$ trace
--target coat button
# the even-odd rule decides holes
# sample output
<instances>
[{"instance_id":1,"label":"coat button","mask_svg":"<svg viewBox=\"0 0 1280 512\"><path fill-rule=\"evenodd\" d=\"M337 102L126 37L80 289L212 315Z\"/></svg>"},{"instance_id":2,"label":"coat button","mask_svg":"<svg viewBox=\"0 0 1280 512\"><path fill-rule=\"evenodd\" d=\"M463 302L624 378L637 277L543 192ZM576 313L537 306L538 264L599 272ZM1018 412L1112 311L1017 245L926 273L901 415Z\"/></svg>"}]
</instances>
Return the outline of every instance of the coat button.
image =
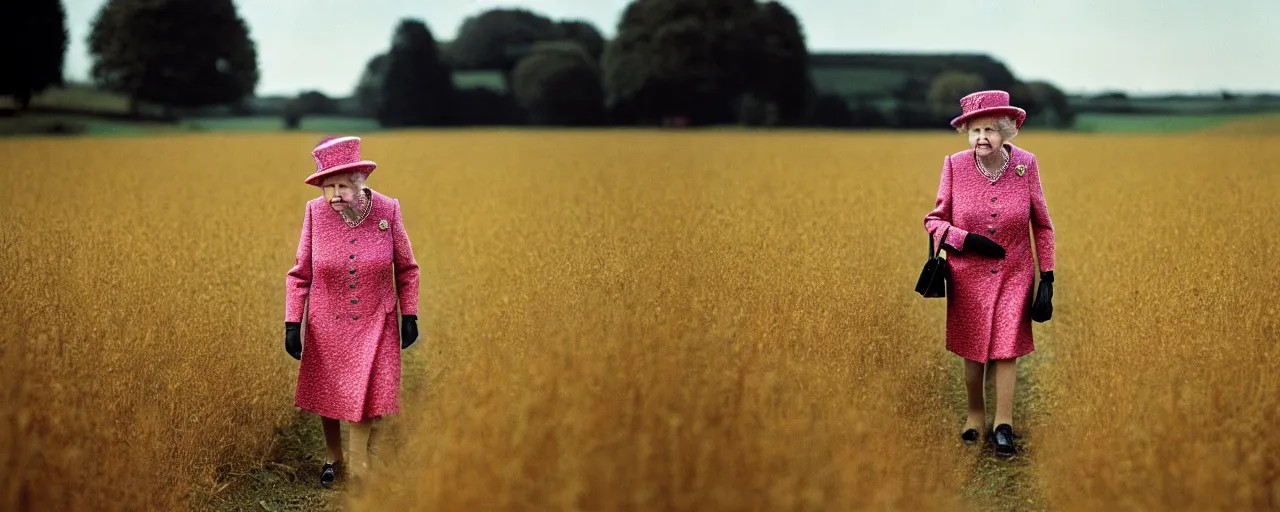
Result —
<instances>
[{"instance_id":1,"label":"coat button","mask_svg":"<svg viewBox=\"0 0 1280 512\"><path fill-rule=\"evenodd\" d=\"M351 304L356 304L360 301L357 299L351 299Z\"/></svg>"},{"instance_id":2,"label":"coat button","mask_svg":"<svg viewBox=\"0 0 1280 512\"><path fill-rule=\"evenodd\" d=\"M991 216L993 218L997 217L997 213L992 213Z\"/></svg>"},{"instance_id":3,"label":"coat button","mask_svg":"<svg viewBox=\"0 0 1280 512\"><path fill-rule=\"evenodd\" d=\"M993 274L995 274L999 271L995 268L993 268L989 271Z\"/></svg>"},{"instance_id":4,"label":"coat button","mask_svg":"<svg viewBox=\"0 0 1280 512\"><path fill-rule=\"evenodd\" d=\"M994 229L989 229L988 232L990 234L995 234L996 230Z\"/></svg>"},{"instance_id":5,"label":"coat button","mask_svg":"<svg viewBox=\"0 0 1280 512\"><path fill-rule=\"evenodd\" d=\"M355 258L355 254L351 254L350 256L349 254L349 259L353 259Z\"/></svg>"},{"instance_id":6,"label":"coat button","mask_svg":"<svg viewBox=\"0 0 1280 512\"><path fill-rule=\"evenodd\" d=\"M356 273L356 269L349 269L349 274L354 274Z\"/></svg>"},{"instance_id":7,"label":"coat button","mask_svg":"<svg viewBox=\"0 0 1280 512\"><path fill-rule=\"evenodd\" d=\"M354 289L356 288L356 286L355 284L351 284L350 283L349 288Z\"/></svg>"},{"instance_id":8,"label":"coat button","mask_svg":"<svg viewBox=\"0 0 1280 512\"><path fill-rule=\"evenodd\" d=\"M359 315L353 315L352 319L354 320L358 320L359 319Z\"/></svg>"},{"instance_id":9,"label":"coat button","mask_svg":"<svg viewBox=\"0 0 1280 512\"><path fill-rule=\"evenodd\" d=\"M992 197L991 200L993 203L997 201L997 197Z\"/></svg>"},{"instance_id":10,"label":"coat button","mask_svg":"<svg viewBox=\"0 0 1280 512\"><path fill-rule=\"evenodd\" d=\"M354 244L356 243L356 239L353 239L349 241L350 244Z\"/></svg>"}]
</instances>

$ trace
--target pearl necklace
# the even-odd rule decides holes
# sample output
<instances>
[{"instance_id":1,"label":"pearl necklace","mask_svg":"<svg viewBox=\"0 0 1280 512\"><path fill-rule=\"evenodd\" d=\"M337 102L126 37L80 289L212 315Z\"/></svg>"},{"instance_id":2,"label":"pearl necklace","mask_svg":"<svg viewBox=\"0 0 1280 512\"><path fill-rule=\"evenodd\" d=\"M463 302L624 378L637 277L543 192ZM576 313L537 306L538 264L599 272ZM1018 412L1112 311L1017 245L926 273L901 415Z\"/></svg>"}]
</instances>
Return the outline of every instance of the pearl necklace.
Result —
<instances>
[{"instance_id":1,"label":"pearl necklace","mask_svg":"<svg viewBox=\"0 0 1280 512\"><path fill-rule=\"evenodd\" d=\"M1008 166L1010 159L1010 155L1005 153L1002 147L1001 152L1003 159L1003 164L997 172L993 173L987 170L981 160L977 155L975 150L974 157L975 161L981 173L988 178L989 181L996 181L1001 176Z\"/></svg>"}]
</instances>

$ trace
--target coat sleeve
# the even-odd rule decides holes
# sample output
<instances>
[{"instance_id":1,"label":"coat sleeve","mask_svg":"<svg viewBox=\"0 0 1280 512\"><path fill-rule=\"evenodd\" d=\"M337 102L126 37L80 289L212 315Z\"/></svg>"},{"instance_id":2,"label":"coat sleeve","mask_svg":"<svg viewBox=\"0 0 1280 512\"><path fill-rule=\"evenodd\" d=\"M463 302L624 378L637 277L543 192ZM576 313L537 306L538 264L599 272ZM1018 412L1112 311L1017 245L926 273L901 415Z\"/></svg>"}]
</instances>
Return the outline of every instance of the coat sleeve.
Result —
<instances>
[{"instance_id":1,"label":"coat sleeve","mask_svg":"<svg viewBox=\"0 0 1280 512\"><path fill-rule=\"evenodd\" d=\"M969 233L953 225L952 182L950 158L948 155L944 160L941 176L934 209L927 214L924 220L925 229L933 237L935 249L942 242L958 251L964 251L964 239ZM945 231L947 240L939 240Z\"/></svg>"},{"instance_id":2,"label":"coat sleeve","mask_svg":"<svg viewBox=\"0 0 1280 512\"><path fill-rule=\"evenodd\" d=\"M1031 213L1030 217L1037 258L1039 262L1040 271L1052 271L1055 267L1055 246L1054 231L1041 183L1037 160L1033 157L1030 164L1031 190Z\"/></svg>"},{"instance_id":3,"label":"coat sleeve","mask_svg":"<svg viewBox=\"0 0 1280 512\"><path fill-rule=\"evenodd\" d=\"M310 206L309 202L305 210L303 222L295 259L295 264L288 272L286 278L286 297L285 322L301 322L305 303L309 294L312 278L312 234L311 225Z\"/></svg>"},{"instance_id":4,"label":"coat sleeve","mask_svg":"<svg viewBox=\"0 0 1280 512\"><path fill-rule=\"evenodd\" d=\"M400 310L402 315L418 315L419 280L419 267L414 256L409 238L403 224L403 220L399 201L395 200L393 227L394 260L397 291Z\"/></svg>"}]
</instances>

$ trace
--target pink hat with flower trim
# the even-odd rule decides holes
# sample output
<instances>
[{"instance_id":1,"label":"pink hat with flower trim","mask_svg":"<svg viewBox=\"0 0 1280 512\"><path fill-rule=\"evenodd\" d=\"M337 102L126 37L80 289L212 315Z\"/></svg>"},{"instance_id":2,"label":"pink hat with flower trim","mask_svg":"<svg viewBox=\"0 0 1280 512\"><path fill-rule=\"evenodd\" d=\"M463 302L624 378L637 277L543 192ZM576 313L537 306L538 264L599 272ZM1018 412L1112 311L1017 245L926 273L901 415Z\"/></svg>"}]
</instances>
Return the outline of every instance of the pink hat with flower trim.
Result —
<instances>
[{"instance_id":1,"label":"pink hat with flower trim","mask_svg":"<svg viewBox=\"0 0 1280 512\"><path fill-rule=\"evenodd\" d=\"M1010 105L1010 96L1008 92L1000 90L989 90L975 92L965 96L959 100L962 110L962 114L951 121L951 127L956 128L966 120L990 114L1006 114L1014 118L1016 126L1019 130L1026 118L1025 110Z\"/></svg>"},{"instance_id":2,"label":"pink hat with flower trim","mask_svg":"<svg viewBox=\"0 0 1280 512\"><path fill-rule=\"evenodd\" d=\"M316 169L314 173L304 180L306 184L317 186L324 177L344 171L349 171L358 169L363 170L367 174L372 172L378 166L375 162L361 159L360 152L361 138L353 136L327 138L313 149L312 154L316 164Z\"/></svg>"}]
</instances>

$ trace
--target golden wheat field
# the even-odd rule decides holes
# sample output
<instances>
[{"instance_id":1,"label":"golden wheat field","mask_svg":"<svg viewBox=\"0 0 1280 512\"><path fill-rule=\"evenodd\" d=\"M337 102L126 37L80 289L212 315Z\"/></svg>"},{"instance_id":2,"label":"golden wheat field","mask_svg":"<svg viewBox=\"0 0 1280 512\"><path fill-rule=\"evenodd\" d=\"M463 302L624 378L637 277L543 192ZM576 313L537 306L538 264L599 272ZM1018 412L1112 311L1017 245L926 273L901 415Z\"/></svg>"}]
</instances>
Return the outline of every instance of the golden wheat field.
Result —
<instances>
[{"instance_id":1,"label":"golden wheat field","mask_svg":"<svg viewBox=\"0 0 1280 512\"><path fill-rule=\"evenodd\" d=\"M1007 464L957 439L965 414L960 360L943 349L945 303L912 292L928 248L922 217L932 208L943 155L964 148L961 136L942 134L824 134L474 131L376 134L365 137L365 155L379 163L368 185L399 200L422 272L420 341L404 353L403 412L380 424L374 480L324 498L343 510L1280 510L1280 325L1273 258L1280 244L1280 138L1245 134L1133 136L1038 134L1029 129L1014 142L1037 154L1059 248L1054 320L1034 327L1038 350L1020 363L1015 421L1027 451ZM4 463L0 510L223 509L222 495L253 469L271 464L279 430L293 428L292 392L298 364L283 351L284 276L293 261L305 201L319 192L303 184L318 135L201 135L129 139L0 140L0 176L5 182L0 344L0 462ZM308 486L318 477L318 464L293 469Z\"/></svg>"}]
</instances>

